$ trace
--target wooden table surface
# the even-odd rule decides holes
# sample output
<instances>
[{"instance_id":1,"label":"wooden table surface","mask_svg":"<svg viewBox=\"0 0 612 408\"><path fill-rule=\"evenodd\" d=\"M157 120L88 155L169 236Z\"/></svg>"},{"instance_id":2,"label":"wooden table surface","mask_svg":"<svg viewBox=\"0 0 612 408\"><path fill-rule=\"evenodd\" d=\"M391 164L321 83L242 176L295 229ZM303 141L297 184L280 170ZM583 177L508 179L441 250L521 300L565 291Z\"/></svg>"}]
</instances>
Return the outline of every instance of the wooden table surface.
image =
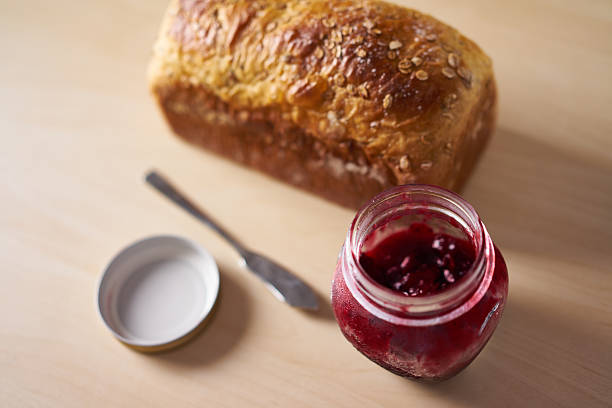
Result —
<instances>
[{"instance_id":1,"label":"wooden table surface","mask_svg":"<svg viewBox=\"0 0 612 408\"><path fill-rule=\"evenodd\" d=\"M255 278L238 268L236 254L221 240L142 183L145 170L159 168L249 245L288 265L327 298L336 258L353 213L184 144L172 136L149 96L144 74L166 1L64 1L0 2L0 124L3 150L0 161L0 407L49 406L74 407L103 406L273 406L290 407L463 406L467 407L538 406L592 407L612 406L612 3L608 0L425 1L415 0L409 4L461 29L492 56L501 93L498 132L463 194L480 213L509 264L510 293L505 314L490 343L470 367L454 379L438 385L422 385L394 376L366 360L343 339L327 306L317 316L302 313L278 303ZM200 242L215 256L221 269L222 293L214 319L199 337L180 349L157 355L144 355L124 347L111 336L97 315L94 301L97 281L106 262L123 246L139 238L158 233L180 234Z\"/></svg>"}]
</instances>

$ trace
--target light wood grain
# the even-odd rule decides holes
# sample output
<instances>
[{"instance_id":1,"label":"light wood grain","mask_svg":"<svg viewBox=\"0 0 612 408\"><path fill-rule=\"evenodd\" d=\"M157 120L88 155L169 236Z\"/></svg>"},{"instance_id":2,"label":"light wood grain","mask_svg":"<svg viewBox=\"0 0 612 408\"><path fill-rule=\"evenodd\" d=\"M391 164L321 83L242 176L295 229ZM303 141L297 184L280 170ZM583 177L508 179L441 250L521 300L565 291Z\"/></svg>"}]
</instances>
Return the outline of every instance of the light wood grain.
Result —
<instances>
[{"instance_id":1,"label":"light wood grain","mask_svg":"<svg viewBox=\"0 0 612 408\"><path fill-rule=\"evenodd\" d=\"M450 23L478 42L494 59L501 99L498 132L463 195L476 206L509 264L510 294L503 321L488 346L466 371L449 382L433 386L418 384L397 377L368 362L343 339L328 309L316 316L304 314L276 302L254 277L237 268L236 255L221 240L143 185L142 174L152 166L163 171L249 245L291 267L327 298L336 257L353 213L192 148L172 137L147 93L144 72L166 1L116 1L0 2L0 123L3 151L0 161L0 340L0 407L40 406L335 406L463 406L468 407L539 406L592 407L612 405L612 4L609 0L440 1L413 0L410 5ZM143 355L125 348L111 337L96 314L94 302L97 279L106 262L122 245L156 232L179 234L201 242L216 256L222 273L222 294L215 317L204 332L185 347L161 355Z\"/></svg>"}]
</instances>

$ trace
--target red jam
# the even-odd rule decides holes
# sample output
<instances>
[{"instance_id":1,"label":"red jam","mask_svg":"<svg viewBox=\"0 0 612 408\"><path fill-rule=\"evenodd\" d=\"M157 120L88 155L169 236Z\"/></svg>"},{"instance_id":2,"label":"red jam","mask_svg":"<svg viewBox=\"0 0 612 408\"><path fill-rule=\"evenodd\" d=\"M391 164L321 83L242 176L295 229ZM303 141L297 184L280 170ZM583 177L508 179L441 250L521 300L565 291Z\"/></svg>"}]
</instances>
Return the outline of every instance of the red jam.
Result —
<instances>
[{"instance_id":1,"label":"red jam","mask_svg":"<svg viewBox=\"0 0 612 408\"><path fill-rule=\"evenodd\" d=\"M507 297L508 277L505 262L473 208L456 194L434 186L408 185L394 188L376 197L356 215L339 257L332 284L332 307L342 333L355 348L372 361L398 375L420 380L437 381L452 377L467 366L481 351L493 333L501 317ZM397 223L397 214L406 215L411 222ZM450 215L449 223L443 220Z\"/></svg>"},{"instance_id":2,"label":"red jam","mask_svg":"<svg viewBox=\"0 0 612 408\"><path fill-rule=\"evenodd\" d=\"M466 273L474 261L475 256L473 246L466 240L454 237L444 233L435 233L431 227L423 223L412 223L408 229L401 230L385 238L366 252L362 252L359 258L359 262L363 269L376 281L383 286L403 293L409 296L424 296L438 293L457 283ZM365 238L364 247L369 247L368 243L375 240L375 231Z\"/></svg>"}]
</instances>

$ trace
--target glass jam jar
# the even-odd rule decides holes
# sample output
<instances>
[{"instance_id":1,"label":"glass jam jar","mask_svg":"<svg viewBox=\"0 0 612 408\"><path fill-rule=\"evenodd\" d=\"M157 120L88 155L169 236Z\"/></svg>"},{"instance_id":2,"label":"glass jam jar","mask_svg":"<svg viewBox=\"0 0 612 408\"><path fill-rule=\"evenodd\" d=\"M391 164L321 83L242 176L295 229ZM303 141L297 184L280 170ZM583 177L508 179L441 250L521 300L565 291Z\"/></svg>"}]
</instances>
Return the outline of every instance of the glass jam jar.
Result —
<instances>
[{"instance_id":1,"label":"glass jam jar","mask_svg":"<svg viewBox=\"0 0 612 408\"><path fill-rule=\"evenodd\" d=\"M464 368L477 356L493 333L503 312L508 290L508 277L505 262L473 207L456 194L438 187L427 185L405 185L393 188L376 196L357 213L350 227L339 257L332 284L332 307L342 333L353 346L372 361L399 375L416 379L437 381L449 378Z\"/></svg>"}]
</instances>

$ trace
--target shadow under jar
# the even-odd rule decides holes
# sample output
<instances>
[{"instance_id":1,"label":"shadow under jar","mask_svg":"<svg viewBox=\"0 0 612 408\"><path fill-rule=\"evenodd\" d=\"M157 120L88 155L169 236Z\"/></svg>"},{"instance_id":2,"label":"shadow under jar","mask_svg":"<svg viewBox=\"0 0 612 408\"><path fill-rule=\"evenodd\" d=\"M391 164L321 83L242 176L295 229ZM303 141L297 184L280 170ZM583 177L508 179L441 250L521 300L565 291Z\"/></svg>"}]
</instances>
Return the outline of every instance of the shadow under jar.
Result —
<instances>
[{"instance_id":1,"label":"shadow under jar","mask_svg":"<svg viewBox=\"0 0 612 408\"><path fill-rule=\"evenodd\" d=\"M339 257L332 284L332 305L336 319L343 334L354 347L375 363L399 375L416 379L438 381L452 377L464 368L477 356L493 333L503 312L508 290L508 277L505 262L473 207L456 194L438 187L426 185L405 185L388 190L375 197L358 212L351 225Z\"/></svg>"}]
</instances>

